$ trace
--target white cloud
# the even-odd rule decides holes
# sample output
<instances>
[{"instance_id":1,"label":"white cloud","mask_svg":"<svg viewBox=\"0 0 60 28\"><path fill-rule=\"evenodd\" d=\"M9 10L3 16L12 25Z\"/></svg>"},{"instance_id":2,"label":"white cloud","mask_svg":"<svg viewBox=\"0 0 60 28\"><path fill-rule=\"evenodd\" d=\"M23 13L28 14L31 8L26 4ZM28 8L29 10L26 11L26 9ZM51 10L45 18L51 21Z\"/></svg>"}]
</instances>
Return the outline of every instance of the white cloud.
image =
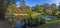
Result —
<instances>
[{"instance_id":1,"label":"white cloud","mask_svg":"<svg viewBox=\"0 0 60 28\"><path fill-rule=\"evenodd\" d=\"M51 3L56 3L56 5L59 5L60 0L52 0L53 2Z\"/></svg>"}]
</instances>

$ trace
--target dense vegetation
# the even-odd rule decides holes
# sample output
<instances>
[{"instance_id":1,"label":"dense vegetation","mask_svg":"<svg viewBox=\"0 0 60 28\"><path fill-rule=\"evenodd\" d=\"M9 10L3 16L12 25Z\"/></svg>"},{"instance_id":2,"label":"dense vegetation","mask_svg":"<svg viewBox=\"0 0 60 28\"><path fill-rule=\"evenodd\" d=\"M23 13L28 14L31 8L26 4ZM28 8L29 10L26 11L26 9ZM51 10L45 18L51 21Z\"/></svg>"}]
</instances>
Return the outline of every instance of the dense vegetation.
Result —
<instances>
[{"instance_id":1,"label":"dense vegetation","mask_svg":"<svg viewBox=\"0 0 60 28\"><path fill-rule=\"evenodd\" d=\"M21 11L21 13L19 12L20 14L23 13L23 14L27 14L27 17L25 16L25 17L23 17L25 22L36 22L41 24L46 22L46 19L48 18L48 16L51 16L49 19L53 19L48 21L55 21L55 20L59 20L60 19L60 5L57 6L54 2L53 4L50 5L50 4L46 3L42 5L36 5L36 6L33 6L34 7L26 6L23 9L22 7L19 7L18 8L16 7L16 3L12 1L9 4L6 5L4 3L2 3L3 4L2 6L0 5L0 10L1 12L0 12L0 18L1 18L1 14L3 14L3 16L2 17L4 17L5 16L5 14L8 15L9 17L7 19L9 19L9 21L15 21L15 19L16 17L13 15L11 16L11 14L16 13L16 9L20 8L19 9L22 9L20 10ZM47 16L47 18L43 17L44 15ZM52 17L56 17L56 18L52 18ZM6 7L6 8L3 8L3 7ZM4 10L3 12L2 10ZM9 16L8 14L10 14ZM3 2L3 1L2 1ZM1 2L0 2L1 3ZM3 6L4 5L4 6ZM1 7L2 7L2 8ZM25 20L26 19L26 20Z\"/></svg>"}]
</instances>

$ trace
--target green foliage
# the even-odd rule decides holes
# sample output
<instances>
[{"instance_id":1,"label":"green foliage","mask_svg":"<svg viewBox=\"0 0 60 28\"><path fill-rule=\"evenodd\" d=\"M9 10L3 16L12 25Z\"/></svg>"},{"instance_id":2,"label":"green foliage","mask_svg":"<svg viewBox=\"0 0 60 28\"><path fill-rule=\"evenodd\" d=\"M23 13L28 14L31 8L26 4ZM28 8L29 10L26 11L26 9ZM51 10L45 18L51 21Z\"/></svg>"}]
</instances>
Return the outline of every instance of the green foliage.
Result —
<instances>
[{"instance_id":1,"label":"green foliage","mask_svg":"<svg viewBox=\"0 0 60 28\"><path fill-rule=\"evenodd\" d=\"M46 10L46 14L52 14L52 10Z\"/></svg>"},{"instance_id":2,"label":"green foliage","mask_svg":"<svg viewBox=\"0 0 60 28\"><path fill-rule=\"evenodd\" d=\"M8 5L6 4L9 3L5 1L7 0L0 0L0 19L3 19L4 21L5 17L5 13Z\"/></svg>"},{"instance_id":3,"label":"green foliage","mask_svg":"<svg viewBox=\"0 0 60 28\"><path fill-rule=\"evenodd\" d=\"M51 6L50 4L46 3L44 5L40 6L40 5L36 5L36 6L32 7L32 10L30 6L25 6L25 7L22 7L22 9L21 10L23 10L22 12L27 13L28 17L24 18L25 22L30 22L31 21L31 22L42 22L45 23L45 19L41 17L38 17L38 16L33 16L34 14L37 14L37 13L44 13L45 10L46 14L49 14L52 15L53 12L55 12L55 15L57 15L57 18L60 19L60 16L58 16L60 14L60 11L58 10L58 8L56 4L52 4ZM17 7L16 7L16 3L13 2L15 0L12 1L8 4L7 10L6 10L6 13L15 13ZM15 20L15 17L12 19L12 16L10 16L9 21ZM53 20L57 20L57 19L53 19ZM33 8L33 11L32 11ZM37 13L34 12L37 12ZM13 3L12 2L13 2ZM3 9L3 8L2 8Z\"/></svg>"},{"instance_id":4,"label":"green foliage","mask_svg":"<svg viewBox=\"0 0 60 28\"><path fill-rule=\"evenodd\" d=\"M56 13L54 14L59 15L60 13L60 11L56 11Z\"/></svg>"},{"instance_id":5,"label":"green foliage","mask_svg":"<svg viewBox=\"0 0 60 28\"><path fill-rule=\"evenodd\" d=\"M24 10L26 13L31 11L29 6L25 6L25 9Z\"/></svg>"},{"instance_id":6,"label":"green foliage","mask_svg":"<svg viewBox=\"0 0 60 28\"><path fill-rule=\"evenodd\" d=\"M10 3L6 11L8 13L15 13L16 5L17 4Z\"/></svg>"},{"instance_id":7,"label":"green foliage","mask_svg":"<svg viewBox=\"0 0 60 28\"><path fill-rule=\"evenodd\" d=\"M48 3L47 3L43 4L43 6L44 10L49 9L51 9L51 5Z\"/></svg>"},{"instance_id":8,"label":"green foliage","mask_svg":"<svg viewBox=\"0 0 60 28\"><path fill-rule=\"evenodd\" d=\"M35 19L35 21L45 23L45 18L39 17L37 16Z\"/></svg>"},{"instance_id":9,"label":"green foliage","mask_svg":"<svg viewBox=\"0 0 60 28\"><path fill-rule=\"evenodd\" d=\"M14 3L9 3L9 4L6 10L6 17L8 18L4 18L8 21L6 22L12 23L16 20L15 16L12 14L15 13L16 9L16 4Z\"/></svg>"},{"instance_id":10,"label":"green foliage","mask_svg":"<svg viewBox=\"0 0 60 28\"><path fill-rule=\"evenodd\" d=\"M51 5L53 14L54 16L55 14L58 9L57 5L54 3Z\"/></svg>"},{"instance_id":11,"label":"green foliage","mask_svg":"<svg viewBox=\"0 0 60 28\"><path fill-rule=\"evenodd\" d=\"M55 10L57 10L57 6L54 2L52 5L52 9Z\"/></svg>"},{"instance_id":12,"label":"green foliage","mask_svg":"<svg viewBox=\"0 0 60 28\"><path fill-rule=\"evenodd\" d=\"M35 11L39 13L43 13L43 7L39 6L41 5L36 5L35 7Z\"/></svg>"}]
</instances>

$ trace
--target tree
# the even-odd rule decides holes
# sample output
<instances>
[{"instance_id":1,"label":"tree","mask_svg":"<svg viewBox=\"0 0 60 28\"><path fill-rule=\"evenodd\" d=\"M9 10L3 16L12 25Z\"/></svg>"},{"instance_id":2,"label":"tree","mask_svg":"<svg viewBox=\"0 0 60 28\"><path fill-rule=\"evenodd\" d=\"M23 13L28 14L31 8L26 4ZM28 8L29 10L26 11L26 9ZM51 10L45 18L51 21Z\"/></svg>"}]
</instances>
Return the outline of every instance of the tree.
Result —
<instances>
[{"instance_id":1,"label":"tree","mask_svg":"<svg viewBox=\"0 0 60 28\"><path fill-rule=\"evenodd\" d=\"M57 10L57 6L54 2L51 6L52 6L52 9Z\"/></svg>"},{"instance_id":2,"label":"tree","mask_svg":"<svg viewBox=\"0 0 60 28\"><path fill-rule=\"evenodd\" d=\"M51 9L51 5L47 3L43 4L44 9L46 10L47 9Z\"/></svg>"},{"instance_id":3,"label":"tree","mask_svg":"<svg viewBox=\"0 0 60 28\"><path fill-rule=\"evenodd\" d=\"M51 5L47 3L45 3L43 4L44 12L45 14L45 10L49 9L50 10L51 9Z\"/></svg>"},{"instance_id":4,"label":"tree","mask_svg":"<svg viewBox=\"0 0 60 28\"><path fill-rule=\"evenodd\" d=\"M7 8L6 12L9 13L15 13L16 9L16 4L14 3L10 3L8 7Z\"/></svg>"},{"instance_id":5,"label":"tree","mask_svg":"<svg viewBox=\"0 0 60 28\"><path fill-rule=\"evenodd\" d=\"M23 14L24 12L24 14L30 11L30 7L29 6L25 6L23 7L19 7L21 10Z\"/></svg>"},{"instance_id":6,"label":"tree","mask_svg":"<svg viewBox=\"0 0 60 28\"><path fill-rule=\"evenodd\" d=\"M0 0L0 19L5 19L5 13L9 3L13 1L10 0Z\"/></svg>"},{"instance_id":7,"label":"tree","mask_svg":"<svg viewBox=\"0 0 60 28\"><path fill-rule=\"evenodd\" d=\"M15 16L12 14L15 13L16 9L16 4L12 2L10 4L9 2L7 9L6 8L6 13L7 17L6 15L6 19L9 23L13 23L15 20Z\"/></svg>"},{"instance_id":8,"label":"tree","mask_svg":"<svg viewBox=\"0 0 60 28\"><path fill-rule=\"evenodd\" d=\"M33 12L31 10L28 12L27 13L30 18L32 18Z\"/></svg>"},{"instance_id":9,"label":"tree","mask_svg":"<svg viewBox=\"0 0 60 28\"><path fill-rule=\"evenodd\" d=\"M51 15L52 14L52 10L45 10L46 14L50 14Z\"/></svg>"},{"instance_id":10,"label":"tree","mask_svg":"<svg viewBox=\"0 0 60 28\"><path fill-rule=\"evenodd\" d=\"M52 8L53 14L55 14L55 13L58 9L56 4L54 2L51 6Z\"/></svg>"},{"instance_id":11,"label":"tree","mask_svg":"<svg viewBox=\"0 0 60 28\"><path fill-rule=\"evenodd\" d=\"M34 11L35 10L35 6L31 7L31 10Z\"/></svg>"},{"instance_id":12,"label":"tree","mask_svg":"<svg viewBox=\"0 0 60 28\"><path fill-rule=\"evenodd\" d=\"M35 9L34 11L39 13L43 13L43 7L39 6L41 5L37 5L36 4Z\"/></svg>"},{"instance_id":13,"label":"tree","mask_svg":"<svg viewBox=\"0 0 60 28\"><path fill-rule=\"evenodd\" d=\"M54 14L59 15L60 13L60 11L56 11L56 13Z\"/></svg>"},{"instance_id":14,"label":"tree","mask_svg":"<svg viewBox=\"0 0 60 28\"><path fill-rule=\"evenodd\" d=\"M0 19L5 19L5 15L6 9L8 5L9 1L8 3L7 0L0 0Z\"/></svg>"},{"instance_id":15,"label":"tree","mask_svg":"<svg viewBox=\"0 0 60 28\"><path fill-rule=\"evenodd\" d=\"M29 6L25 6L25 10L23 10L27 12L26 13L31 11L30 7Z\"/></svg>"}]
</instances>

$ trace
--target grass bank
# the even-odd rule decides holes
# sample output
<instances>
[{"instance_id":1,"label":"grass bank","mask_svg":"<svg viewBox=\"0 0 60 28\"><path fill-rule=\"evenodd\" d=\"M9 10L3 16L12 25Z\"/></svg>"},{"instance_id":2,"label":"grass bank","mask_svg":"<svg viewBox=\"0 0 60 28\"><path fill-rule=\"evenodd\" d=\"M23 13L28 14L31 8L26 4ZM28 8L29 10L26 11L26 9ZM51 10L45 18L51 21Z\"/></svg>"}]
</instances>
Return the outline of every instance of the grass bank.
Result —
<instances>
[{"instance_id":1,"label":"grass bank","mask_svg":"<svg viewBox=\"0 0 60 28\"><path fill-rule=\"evenodd\" d=\"M59 24L60 26L60 20L56 20L51 22L50 22L43 25L39 26L39 28L56 28Z\"/></svg>"}]
</instances>

